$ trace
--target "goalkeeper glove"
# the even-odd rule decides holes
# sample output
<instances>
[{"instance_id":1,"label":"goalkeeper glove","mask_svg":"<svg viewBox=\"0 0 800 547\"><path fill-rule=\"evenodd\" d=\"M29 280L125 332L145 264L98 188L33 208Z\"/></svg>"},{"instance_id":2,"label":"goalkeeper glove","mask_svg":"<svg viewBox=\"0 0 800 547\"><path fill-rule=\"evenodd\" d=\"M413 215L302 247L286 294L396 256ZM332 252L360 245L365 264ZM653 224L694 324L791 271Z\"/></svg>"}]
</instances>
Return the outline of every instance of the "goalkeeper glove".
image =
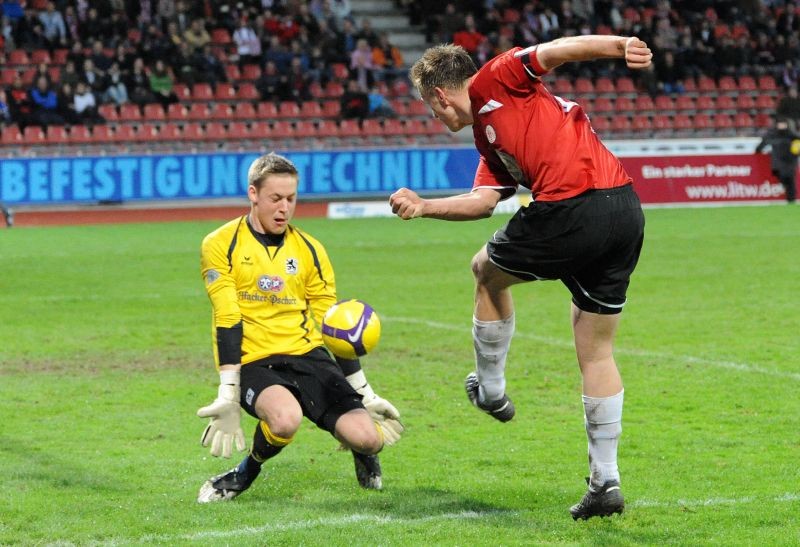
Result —
<instances>
[{"instance_id":1,"label":"goalkeeper glove","mask_svg":"<svg viewBox=\"0 0 800 547\"><path fill-rule=\"evenodd\" d=\"M396 408L389 402L376 394L367 381L362 369L346 377L349 383L362 397L362 402L371 417L382 430L385 444L390 446L396 444L405 428L399 420L400 415Z\"/></svg>"},{"instance_id":2,"label":"goalkeeper glove","mask_svg":"<svg viewBox=\"0 0 800 547\"><path fill-rule=\"evenodd\" d=\"M240 395L240 371L220 371L220 384L217 397L211 404L201 408L197 412L197 416L211 418L201 437L201 444L205 447L210 445L210 452L212 456L230 458L232 454L232 445L235 444L237 451L243 451L246 447L245 439L240 423L241 409L239 401Z\"/></svg>"}]
</instances>

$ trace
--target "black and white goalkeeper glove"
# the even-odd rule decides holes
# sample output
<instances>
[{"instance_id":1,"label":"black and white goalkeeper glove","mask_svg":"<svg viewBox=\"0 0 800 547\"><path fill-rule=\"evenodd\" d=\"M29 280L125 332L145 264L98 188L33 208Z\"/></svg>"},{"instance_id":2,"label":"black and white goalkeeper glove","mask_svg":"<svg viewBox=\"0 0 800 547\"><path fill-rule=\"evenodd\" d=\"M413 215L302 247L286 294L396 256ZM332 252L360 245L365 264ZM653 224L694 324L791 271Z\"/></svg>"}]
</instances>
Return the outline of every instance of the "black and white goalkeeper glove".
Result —
<instances>
[{"instance_id":1,"label":"black and white goalkeeper glove","mask_svg":"<svg viewBox=\"0 0 800 547\"><path fill-rule=\"evenodd\" d=\"M210 418L209 424L205 429L201 438L201 444L205 447L210 446L210 452L212 456L230 458L232 454L232 448L235 443L237 451L243 451L246 447L245 438L240 423L241 411L240 402L240 371L221 371L217 398L210 404L201 408L197 412L197 416L202 418L206 417Z\"/></svg>"},{"instance_id":2,"label":"black and white goalkeeper glove","mask_svg":"<svg viewBox=\"0 0 800 547\"><path fill-rule=\"evenodd\" d=\"M399 421L400 415L397 409L388 401L378 396L371 387L367 381L362 369L346 377L349 383L362 397L362 403L372 418L382 430L385 444L390 446L394 444L399 440L404 429L404 425Z\"/></svg>"}]
</instances>

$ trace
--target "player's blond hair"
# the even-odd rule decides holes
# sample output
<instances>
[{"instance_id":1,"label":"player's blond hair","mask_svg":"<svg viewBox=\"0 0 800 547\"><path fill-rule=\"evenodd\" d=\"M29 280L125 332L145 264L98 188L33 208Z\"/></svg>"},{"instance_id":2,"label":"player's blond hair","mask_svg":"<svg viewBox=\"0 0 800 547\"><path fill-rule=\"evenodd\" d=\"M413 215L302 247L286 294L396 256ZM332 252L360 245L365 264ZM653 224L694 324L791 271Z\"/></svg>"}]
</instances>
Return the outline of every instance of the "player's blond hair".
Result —
<instances>
[{"instance_id":1,"label":"player's blond hair","mask_svg":"<svg viewBox=\"0 0 800 547\"><path fill-rule=\"evenodd\" d=\"M417 89L422 97L426 98L433 94L434 88L438 87L443 89L460 90L466 85L468 80L477 72L476 66L469 54L463 47L451 44L444 44L428 48L423 55L412 67L410 71L410 78L412 83Z\"/></svg>"},{"instance_id":2,"label":"player's blond hair","mask_svg":"<svg viewBox=\"0 0 800 547\"><path fill-rule=\"evenodd\" d=\"M268 176L277 174L282 175L290 175L298 177L298 172L296 166L288 159L278 154L272 152L262 156L253 161L248 170L248 184L253 186L258 190L264 181Z\"/></svg>"}]
</instances>

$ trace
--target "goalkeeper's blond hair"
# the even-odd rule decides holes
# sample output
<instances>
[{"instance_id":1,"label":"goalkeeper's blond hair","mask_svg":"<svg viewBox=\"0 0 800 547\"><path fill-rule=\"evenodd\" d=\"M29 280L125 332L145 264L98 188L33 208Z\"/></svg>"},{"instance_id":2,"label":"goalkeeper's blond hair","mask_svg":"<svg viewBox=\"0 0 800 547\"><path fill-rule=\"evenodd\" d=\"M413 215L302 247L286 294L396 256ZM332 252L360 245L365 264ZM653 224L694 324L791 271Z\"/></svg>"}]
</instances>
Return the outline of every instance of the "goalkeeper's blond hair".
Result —
<instances>
[{"instance_id":1,"label":"goalkeeper's blond hair","mask_svg":"<svg viewBox=\"0 0 800 547\"><path fill-rule=\"evenodd\" d=\"M263 182L268 176L278 174L290 175L298 177L298 172L296 166L288 159L278 154L272 152L262 156L253 161L248 170L248 184L254 187L258 190Z\"/></svg>"}]
</instances>

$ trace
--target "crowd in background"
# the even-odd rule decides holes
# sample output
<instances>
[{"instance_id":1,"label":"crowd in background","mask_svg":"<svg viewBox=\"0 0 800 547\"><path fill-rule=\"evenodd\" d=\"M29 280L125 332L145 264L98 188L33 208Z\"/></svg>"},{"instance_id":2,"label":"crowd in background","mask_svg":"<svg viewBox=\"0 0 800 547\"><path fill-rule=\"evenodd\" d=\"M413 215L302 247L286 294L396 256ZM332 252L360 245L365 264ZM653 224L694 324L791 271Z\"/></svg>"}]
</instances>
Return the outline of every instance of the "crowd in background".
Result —
<instances>
[{"instance_id":1,"label":"crowd in background","mask_svg":"<svg viewBox=\"0 0 800 547\"><path fill-rule=\"evenodd\" d=\"M0 66L7 67L13 50L67 51L64 63L56 75L45 63L26 82L22 70L0 94L0 122L26 124L103 123L97 107L102 103L168 104L181 100L174 92L175 84L231 82L231 65L242 71L257 66L256 87L263 101L309 100L311 86L341 79L343 112L362 118L372 113L391 114L376 85L406 78L406 61L387 35L373 29L368 18L354 20L349 0L253 0L249 1L127 0L7 0L0 3ZM650 93L682 93L684 79L704 75L713 77L770 74L787 89L797 88L800 77L800 7L794 2L772 1L592 0L456 0L445 4L423 0L393 0L409 15L411 23L423 27L430 42L453 42L467 48L479 66L498 53L517 45L531 45L564 36L597 33L637 35L654 48L656 61L651 70L635 74L640 88ZM589 77L630 75L617 61L565 65L560 74ZM345 74L336 74L336 66L345 66Z\"/></svg>"}]
</instances>

